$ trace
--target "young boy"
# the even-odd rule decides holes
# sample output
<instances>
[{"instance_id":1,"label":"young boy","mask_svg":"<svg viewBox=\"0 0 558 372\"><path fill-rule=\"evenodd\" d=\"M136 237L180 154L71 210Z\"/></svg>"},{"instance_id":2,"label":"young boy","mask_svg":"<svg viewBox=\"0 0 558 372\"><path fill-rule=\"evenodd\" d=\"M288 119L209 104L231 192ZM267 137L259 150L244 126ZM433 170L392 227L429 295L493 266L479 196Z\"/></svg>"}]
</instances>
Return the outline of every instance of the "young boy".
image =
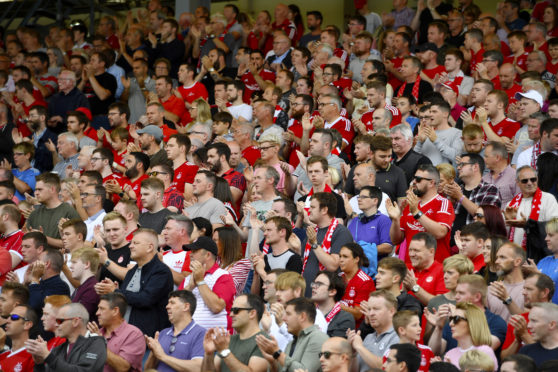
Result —
<instances>
[{"instance_id":1,"label":"young boy","mask_svg":"<svg viewBox=\"0 0 558 372\"><path fill-rule=\"evenodd\" d=\"M127 147L129 136L128 131L124 128L119 127L114 129L110 134L110 144L113 149L114 161L112 167L121 173L125 173L124 160L127 153Z\"/></svg>"},{"instance_id":2,"label":"young boy","mask_svg":"<svg viewBox=\"0 0 558 372\"><path fill-rule=\"evenodd\" d=\"M397 98L395 104L396 108L400 111L402 117L400 122L409 124L414 133L416 125L421 121L416 117L412 115L416 107L416 101L414 97L410 95L404 95Z\"/></svg>"},{"instance_id":3,"label":"young boy","mask_svg":"<svg viewBox=\"0 0 558 372\"><path fill-rule=\"evenodd\" d=\"M558 73L558 38L553 38L547 41L549 50L549 53L551 57L551 60L547 61L546 70L553 74L554 74Z\"/></svg>"},{"instance_id":4,"label":"young boy","mask_svg":"<svg viewBox=\"0 0 558 372\"><path fill-rule=\"evenodd\" d=\"M224 112L218 112L213 116L213 120L212 129L214 137L214 141L217 141L219 139L224 139L227 141L232 141L233 137L230 132L230 128L232 124L233 118L231 114L223 111Z\"/></svg>"},{"instance_id":5,"label":"young boy","mask_svg":"<svg viewBox=\"0 0 558 372\"><path fill-rule=\"evenodd\" d=\"M418 372L429 372L430 361L434 356L433 351L427 346L417 343L421 336L421 327L418 315L414 311L408 310L402 310L395 313L392 320L393 327L400 339L399 343L408 343L416 345L421 352L421 363Z\"/></svg>"},{"instance_id":6,"label":"young boy","mask_svg":"<svg viewBox=\"0 0 558 372\"><path fill-rule=\"evenodd\" d=\"M526 63L528 54L525 50L525 46L527 39L526 34L522 31L513 31L508 36L508 41L510 49L512 54L504 59L504 63L510 63L514 65L517 70L517 73L520 74L526 71L527 67Z\"/></svg>"},{"instance_id":7,"label":"young boy","mask_svg":"<svg viewBox=\"0 0 558 372\"><path fill-rule=\"evenodd\" d=\"M459 249L459 253L469 258L473 263L475 274L479 272L485 265L484 257L482 251L485 240L489 238L489 231L483 223L479 222L473 222L463 227L460 233L456 233L456 244Z\"/></svg>"}]
</instances>

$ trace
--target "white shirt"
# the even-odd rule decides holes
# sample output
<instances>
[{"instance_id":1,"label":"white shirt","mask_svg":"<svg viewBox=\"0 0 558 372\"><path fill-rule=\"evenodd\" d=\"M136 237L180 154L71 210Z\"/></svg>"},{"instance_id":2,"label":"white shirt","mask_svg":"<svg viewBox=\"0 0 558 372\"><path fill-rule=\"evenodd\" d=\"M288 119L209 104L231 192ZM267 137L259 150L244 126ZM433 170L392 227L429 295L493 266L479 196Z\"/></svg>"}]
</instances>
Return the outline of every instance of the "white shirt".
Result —
<instances>
[{"instance_id":1,"label":"white shirt","mask_svg":"<svg viewBox=\"0 0 558 372\"><path fill-rule=\"evenodd\" d=\"M87 235L85 240L88 241L92 241L93 239L94 234L94 230L97 225L101 226L102 229L103 225L103 219L106 215L106 211L102 210L95 215L90 217L86 220L83 222L86 224L87 228Z\"/></svg>"},{"instance_id":2,"label":"white shirt","mask_svg":"<svg viewBox=\"0 0 558 372\"><path fill-rule=\"evenodd\" d=\"M231 115L236 119L240 118L238 117L242 117L245 119L250 122L252 121L252 107L249 105L242 103L243 104L228 107L228 109Z\"/></svg>"}]
</instances>

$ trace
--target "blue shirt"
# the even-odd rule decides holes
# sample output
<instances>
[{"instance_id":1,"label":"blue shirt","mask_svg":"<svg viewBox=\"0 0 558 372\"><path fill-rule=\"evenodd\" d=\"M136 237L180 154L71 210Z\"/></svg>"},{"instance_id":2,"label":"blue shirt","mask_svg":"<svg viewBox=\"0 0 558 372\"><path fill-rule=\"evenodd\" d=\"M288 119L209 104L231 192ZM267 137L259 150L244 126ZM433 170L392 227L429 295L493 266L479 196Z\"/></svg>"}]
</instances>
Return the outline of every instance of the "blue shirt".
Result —
<instances>
[{"instance_id":1,"label":"blue shirt","mask_svg":"<svg viewBox=\"0 0 558 372\"><path fill-rule=\"evenodd\" d=\"M34 191L35 189L36 181L35 177L39 175L40 171L34 168L29 168L23 171L15 168L11 170L15 177L25 183ZM15 195L20 201L25 200L25 196L20 193L17 189Z\"/></svg>"},{"instance_id":2,"label":"blue shirt","mask_svg":"<svg viewBox=\"0 0 558 372\"><path fill-rule=\"evenodd\" d=\"M366 217L362 214L352 219L348 224L348 228L356 242L362 240L370 243L374 243L377 245L385 243L391 244L390 234L389 233L391 225L391 221L389 217L378 211L376 214L370 217Z\"/></svg>"},{"instance_id":3,"label":"blue shirt","mask_svg":"<svg viewBox=\"0 0 558 372\"><path fill-rule=\"evenodd\" d=\"M552 255L545 257L538 262L537 268L543 273L549 276L554 282L554 283L558 283L558 259ZM558 291L555 291L552 300L553 303L558 304Z\"/></svg>"},{"instance_id":4,"label":"blue shirt","mask_svg":"<svg viewBox=\"0 0 558 372\"><path fill-rule=\"evenodd\" d=\"M204 356L203 340L206 332L206 329L197 324L193 320L176 336L174 336L174 327L172 326L161 331L159 335L159 343L166 354L179 359L185 360L189 360L197 358L203 358ZM168 372L175 371L170 366L160 361L157 368L157 372L170 371ZM172 346L174 346L172 352L170 351Z\"/></svg>"}]
</instances>

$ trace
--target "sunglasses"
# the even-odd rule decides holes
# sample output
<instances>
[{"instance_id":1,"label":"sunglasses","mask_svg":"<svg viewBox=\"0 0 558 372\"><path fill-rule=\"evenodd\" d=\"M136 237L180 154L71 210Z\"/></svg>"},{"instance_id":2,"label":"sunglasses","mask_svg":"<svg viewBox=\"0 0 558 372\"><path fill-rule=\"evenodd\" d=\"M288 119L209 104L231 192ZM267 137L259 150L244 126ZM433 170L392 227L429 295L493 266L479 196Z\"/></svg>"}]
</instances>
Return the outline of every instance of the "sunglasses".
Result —
<instances>
[{"instance_id":1,"label":"sunglasses","mask_svg":"<svg viewBox=\"0 0 558 372\"><path fill-rule=\"evenodd\" d=\"M451 316L448 318L450 323L457 324L462 320L467 321L467 319L465 317L457 315L453 315L455 316Z\"/></svg>"},{"instance_id":2,"label":"sunglasses","mask_svg":"<svg viewBox=\"0 0 558 372\"><path fill-rule=\"evenodd\" d=\"M154 177L160 174L162 175L166 175L169 173L165 172L157 171L151 171L153 172L149 172L148 174L150 177Z\"/></svg>"},{"instance_id":3,"label":"sunglasses","mask_svg":"<svg viewBox=\"0 0 558 372\"><path fill-rule=\"evenodd\" d=\"M231 312L236 315L241 311L244 310L249 311L253 309L254 308L247 308L233 307L232 309L231 307Z\"/></svg>"},{"instance_id":4,"label":"sunglasses","mask_svg":"<svg viewBox=\"0 0 558 372\"><path fill-rule=\"evenodd\" d=\"M328 351L324 351L326 352L319 352L319 357L320 359L323 356L327 361L332 355L337 354L342 354L340 353Z\"/></svg>"},{"instance_id":5,"label":"sunglasses","mask_svg":"<svg viewBox=\"0 0 558 372\"><path fill-rule=\"evenodd\" d=\"M17 321L21 319L25 320L23 321L28 321L30 320L22 316L15 314L11 314L13 315L10 315L9 319L13 321Z\"/></svg>"},{"instance_id":6,"label":"sunglasses","mask_svg":"<svg viewBox=\"0 0 558 372\"><path fill-rule=\"evenodd\" d=\"M528 178L522 179L519 181L523 184L527 184L530 180L531 183L536 183L537 181L537 177L531 177L533 178Z\"/></svg>"},{"instance_id":7,"label":"sunglasses","mask_svg":"<svg viewBox=\"0 0 558 372\"><path fill-rule=\"evenodd\" d=\"M57 325L60 325L66 321L69 320L78 319L75 317L71 318L56 318L55 321Z\"/></svg>"},{"instance_id":8,"label":"sunglasses","mask_svg":"<svg viewBox=\"0 0 558 372\"><path fill-rule=\"evenodd\" d=\"M418 176L415 176L413 177L416 183L420 183L421 181L426 180L430 181L432 180L431 178L427 178Z\"/></svg>"}]
</instances>

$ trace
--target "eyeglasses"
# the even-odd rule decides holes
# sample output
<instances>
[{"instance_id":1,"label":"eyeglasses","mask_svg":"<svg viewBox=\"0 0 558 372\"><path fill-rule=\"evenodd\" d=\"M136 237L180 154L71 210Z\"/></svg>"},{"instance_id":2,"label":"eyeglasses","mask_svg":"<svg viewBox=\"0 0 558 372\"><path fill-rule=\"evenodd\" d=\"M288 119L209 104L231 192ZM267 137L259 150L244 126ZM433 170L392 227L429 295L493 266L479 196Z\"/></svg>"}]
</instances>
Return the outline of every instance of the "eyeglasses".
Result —
<instances>
[{"instance_id":1,"label":"eyeglasses","mask_svg":"<svg viewBox=\"0 0 558 372\"><path fill-rule=\"evenodd\" d=\"M423 177L417 176L415 176L413 177L416 183L419 183L424 180L432 181L432 179L430 178Z\"/></svg>"},{"instance_id":2,"label":"eyeglasses","mask_svg":"<svg viewBox=\"0 0 558 372\"><path fill-rule=\"evenodd\" d=\"M311 283L311 287L313 288L317 288L321 286L329 286L325 283L319 282L317 281L315 281Z\"/></svg>"},{"instance_id":3,"label":"eyeglasses","mask_svg":"<svg viewBox=\"0 0 558 372\"><path fill-rule=\"evenodd\" d=\"M460 162L462 163L457 163L456 167L459 168L460 168L466 165L471 165L475 163L467 162Z\"/></svg>"},{"instance_id":4,"label":"eyeglasses","mask_svg":"<svg viewBox=\"0 0 558 372\"><path fill-rule=\"evenodd\" d=\"M25 320L23 321L28 321L30 320L26 318L17 314L11 314L9 318L9 319L13 321L17 321L21 319Z\"/></svg>"},{"instance_id":5,"label":"eyeglasses","mask_svg":"<svg viewBox=\"0 0 558 372\"><path fill-rule=\"evenodd\" d=\"M192 131L189 133L194 134L203 135L207 133L200 131Z\"/></svg>"},{"instance_id":6,"label":"eyeglasses","mask_svg":"<svg viewBox=\"0 0 558 372\"><path fill-rule=\"evenodd\" d=\"M357 199L370 199L373 197L366 195L357 195Z\"/></svg>"},{"instance_id":7,"label":"eyeglasses","mask_svg":"<svg viewBox=\"0 0 558 372\"><path fill-rule=\"evenodd\" d=\"M474 217L481 219L479 218L484 218L484 214L480 213L476 213L475 212Z\"/></svg>"},{"instance_id":8,"label":"eyeglasses","mask_svg":"<svg viewBox=\"0 0 558 372\"><path fill-rule=\"evenodd\" d=\"M318 107L322 107L328 105L334 104L333 102L329 102L327 103L318 103ZM324 75L326 75L325 73Z\"/></svg>"},{"instance_id":9,"label":"eyeglasses","mask_svg":"<svg viewBox=\"0 0 558 372\"><path fill-rule=\"evenodd\" d=\"M339 355L342 353L327 351L323 351L325 352L319 352L319 358L323 357L322 356L327 360L333 355Z\"/></svg>"},{"instance_id":10,"label":"eyeglasses","mask_svg":"<svg viewBox=\"0 0 558 372\"><path fill-rule=\"evenodd\" d=\"M55 321L57 325L61 325L63 323L68 320L78 319L80 318L74 317L70 318L56 318Z\"/></svg>"},{"instance_id":11,"label":"eyeglasses","mask_svg":"<svg viewBox=\"0 0 558 372\"><path fill-rule=\"evenodd\" d=\"M276 146L274 145L270 146L261 147L260 145L259 149L262 151L264 151L274 147Z\"/></svg>"},{"instance_id":12,"label":"eyeglasses","mask_svg":"<svg viewBox=\"0 0 558 372\"><path fill-rule=\"evenodd\" d=\"M232 309L231 307L231 312L235 315L237 315L240 311L244 310L249 311L253 309L254 308L245 308L237 307L233 307Z\"/></svg>"},{"instance_id":13,"label":"eyeglasses","mask_svg":"<svg viewBox=\"0 0 558 372\"><path fill-rule=\"evenodd\" d=\"M537 181L537 177L531 177L533 178L528 178L522 179L519 181L523 184L527 184L530 180L531 183L536 183Z\"/></svg>"},{"instance_id":14,"label":"eyeglasses","mask_svg":"<svg viewBox=\"0 0 558 372\"><path fill-rule=\"evenodd\" d=\"M467 318L457 315L453 315L455 316L451 316L448 318L450 323L457 324L462 320L467 321Z\"/></svg>"},{"instance_id":15,"label":"eyeglasses","mask_svg":"<svg viewBox=\"0 0 558 372\"><path fill-rule=\"evenodd\" d=\"M149 176L154 177L160 174L163 175L167 175L168 173L169 172L153 171L148 173Z\"/></svg>"},{"instance_id":16,"label":"eyeglasses","mask_svg":"<svg viewBox=\"0 0 558 372\"><path fill-rule=\"evenodd\" d=\"M169 353L173 353L174 352L176 348L175 345L178 340L178 339L176 336L171 339L171 343L169 349Z\"/></svg>"},{"instance_id":17,"label":"eyeglasses","mask_svg":"<svg viewBox=\"0 0 558 372\"><path fill-rule=\"evenodd\" d=\"M104 159L102 158L91 158L90 161L92 162L97 161L101 161Z\"/></svg>"}]
</instances>

